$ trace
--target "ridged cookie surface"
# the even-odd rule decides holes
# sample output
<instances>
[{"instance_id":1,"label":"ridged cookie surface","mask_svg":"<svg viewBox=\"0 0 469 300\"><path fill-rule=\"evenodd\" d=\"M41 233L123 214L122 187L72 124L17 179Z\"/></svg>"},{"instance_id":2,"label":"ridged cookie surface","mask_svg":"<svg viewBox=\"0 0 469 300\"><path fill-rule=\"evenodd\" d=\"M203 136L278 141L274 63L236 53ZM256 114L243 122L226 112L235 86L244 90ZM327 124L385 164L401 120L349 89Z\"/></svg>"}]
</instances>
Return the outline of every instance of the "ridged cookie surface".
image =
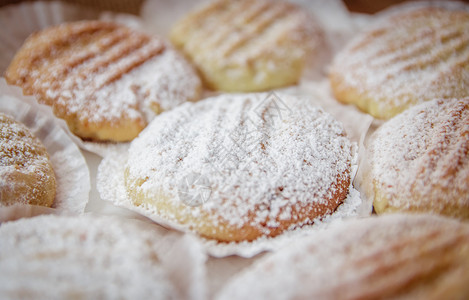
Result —
<instances>
[{"instance_id":1,"label":"ridged cookie surface","mask_svg":"<svg viewBox=\"0 0 469 300\"><path fill-rule=\"evenodd\" d=\"M193 230L205 237L222 241L247 241L267 236L272 237L293 228L313 223L314 219L332 213L347 197L351 180L351 172L354 150L341 124L330 115L308 103L290 96L270 94L225 94L193 104L188 103L158 117L131 144L125 169L125 183L127 192L134 205L142 208L167 221Z\"/></svg>"},{"instance_id":2,"label":"ridged cookie surface","mask_svg":"<svg viewBox=\"0 0 469 300\"><path fill-rule=\"evenodd\" d=\"M46 149L40 140L32 134L26 126L7 115L0 113L0 206L18 204L25 204L38 205L50 207L54 202L56 191L56 180L53 168Z\"/></svg>"},{"instance_id":3,"label":"ridged cookie surface","mask_svg":"<svg viewBox=\"0 0 469 300\"><path fill-rule=\"evenodd\" d=\"M57 117L64 119L73 133L84 139L100 141L128 141L134 139L154 115L164 110L169 110L185 101L198 99L201 89L201 83L195 72L183 57L162 40L114 23L98 21L81 21L55 26L31 35L17 53L5 74L8 83L22 87L25 94L36 96L39 102L52 106L53 110Z\"/></svg>"},{"instance_id":4,"label":"ridged cookie surface","mask_svg":"<svg viewBox=\"0 0 469 300\"><path fill-rule=\"evenodd\" d=\"M324 46L322 31L312 16L296 5L286 2L271 0L243 0L239 1L217 0L189 14L173 26L170 37L171 41L189 57L197 67L207 86L213 89L228 91L261 91L297 83L301 76L305 65L313 60Z\"/></svg>"},{"instance_id":5,"label":"ridged cookie surface","mask_svg":"<svg viewBox=\"0 0 469 300\"><path fill-rule=\"evenodd\" d=\"M460 99L444 99L430 101L411 108L383 124L372 136L368 145L369 151L367 157L370 161L370 166L363 184L368 195L374 198L374 207L377 213L401 211L437 213L462 218L469 219L469 97Z\"/></svg>"},{"instance_id":6,"label":"ridged cookie surface","mask_svg":"<svg viewBox=\"0 0 469 300\"><path fill-rule=\"evenodd\" d=\"M215 299L339 299L343 300L365 299L468 299L469 293L469 224L441 217L426 215L394 215L374 217L342 223L321 232L317 232L266 257L227 284Z\"/></svg>"},{"instance_id":7,"label":"ridged cookie surface","mask_svg":"<svg viewBox=\"0 0 469 300\"><path fill-rule=\"evenodd\" d=\"M458 10L442 7L420 7L400 11L388 16L377 25L358 35L334 60L330 73L331 86L337 99L345 103L351 103L379 119L388 119L413 105L437 98L460 98L469 96L469 8Z\"/></svg>"}]
</instances>

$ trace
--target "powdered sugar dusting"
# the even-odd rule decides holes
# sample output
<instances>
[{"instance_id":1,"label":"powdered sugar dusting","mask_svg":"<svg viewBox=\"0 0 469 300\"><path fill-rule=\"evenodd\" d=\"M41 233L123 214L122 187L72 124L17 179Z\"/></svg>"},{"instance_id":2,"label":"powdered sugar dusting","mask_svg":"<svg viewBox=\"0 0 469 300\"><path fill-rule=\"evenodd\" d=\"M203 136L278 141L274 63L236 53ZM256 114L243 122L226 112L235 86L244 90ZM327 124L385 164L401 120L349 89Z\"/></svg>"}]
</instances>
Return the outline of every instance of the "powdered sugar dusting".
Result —
<instances>
[{"instance_id":1,"label":"powdered sugar dusting","mask_svg":"<svg viewBox=\"0 0 469 300\"><path fill-rule=\"evenodd\" d=\"M339 189L347 189L351 178L352 148L351 143L345 136L343 127L328 114L317 108L312 107L306 102L284 95L278 97L284 102L282 118L275 124L268 124L266 120L273 114L262 106L268 94L249 94L245 95L225 95L205 100L194 105L186 104L172 112L160 115L131 145L127 165L130 188L154 200L161 191L175 203L179 202L177 183L191 173L200 173L210 181L211 193L210 200L197 207L182 206L182 213L195 217L204 212L210 213L212 226L216 226L220 217L231 225L239 227L248 224L255 227L267 222L265 229L277 227L279 221L296 217L289 209L298 209L305 205L323 205L330 201L340 204L344 199L332 199ZM140 185L134 186L133 180L144 179ZM172 215L162 215L163 218L174 219ZM346 186L339 186L344 181Z\"/></svg>"},{"instance_id":2,"label":"powdered sugar dusting","mask_svg":"<svg viewBox=\"0 0 469 300\"><path fill-rule=\"evenodd\" d=\"M435 295L439 287L445 286L443 297L448 296L448 291L454 289L455 283L464 284L465 277L460 275L467 266L469 235L469 227L465 224L457 221L429 215L414 216L393 214L386 216L376 217L339 223L330 229L313 233L263 258L254 265L232 279L214 299L226 299L361 299L386 297L393 298L405 296L416 298ZM424 285L425 279L432 283Z\"/></svg>"},{"instance_id":3,"label":"powdered sugar dusting","mask_svg":"<svg viewBox=\"0 0 469 300\"><path fill-rule=\"evenodd\" d=\"M206 252L212 256L220 258L235 255L248 258L253 257L265 251L274 251L282 247L303 236L307 236L319 229L323 229L335 223L345 219L353 218L358 216L369 215L369 210L364 214L360 212L362 204L362 200L360 194L350 184L348 196L333 214L318 218L314 220L314 225L295 229L272 238L266 237L259 238L254 241L223 243L199 237L198 240L203 246ZM165 219L152 207L145 205L136 206L128 195L125 187L124 172L124 167L127 161L127 153L115 152L106 156L98 167L97 186L100 195L103 200L108 201L120 207L123 207L143 215L163 226L190 233L190 230L179 223ZM357 168L356 161L353 162L352 172L354 175Z\"/></svg>"},{"instance_id":4,"label":"powdered sugar dusting","mask_svg":"<svg viewBox=\"0 0 469 300\"><path fill-rule=\"evenodd\" d=\"M214 257L226 257L232 255L236 255L248 258L253 257L265 251L277 251L282 248L303 237L313 234L319 230L323 230L343 221L356 218L360 216L369 215L368 211L365 213L361 212L362 200L359 192L350 186L348 196L333 214L328 215L316 218L313 225L306 225L300 228L286 232L276 237L262 237L250 242L226 243L218 243L214 240L202 239L202 242L209 254Z\"/></svg>"},{"instance_id":5,"label":"powdered sugar dusting","mask_svg":"<svg viewBox=\"0 0 469 300\"><path fill-rule=\"evenodd\" d=\"M20 70L8 70L6 74L10 82L21 86L38 97L40 101L53 106L55 114L73 124L76 120L85 128L105 123L118 133L120 124L135 123L142 127L161 111L171 109L185 101L197 100L201 90L201 82L193 69L178 52L163 40L117 24L98 21L83 21L85 22L67 23L44 31L30 38L23 47L23 51L34 50L38 51L19 61ZM51 46L42 52L40 46L37 50L33 47L39 43L46 43L54 32L61 38L51 38Z\"/></svg>"},{"instance_id":6,"label":"powdered sugar dusting","mask_svg":"<svg viewBox=\"0 0 469 300\"><path fill-rule=\"evenodd\" d=\"M193 58L196 62L201 64L205 62L214 60L219 62L221 66L228 66L234 63L243 65L249 64L251 60L265 54L265 50L275 53L275 57L282 57L286 50L279 41L280 37L290 39L290 43L306 42L308 45L301 45L305 48L299 47L289 54L299 58L307 55L307 51L318 47L319 42L318 38L319 27L308 14L289 3L275 2L261 0L259 1L239 1L235 2L225 1L215 1L193 12L184 21L177 25L174 31L181 32L194 29L194 24L198 25L196 31L189 35L184 47L191 54L198 52ZM201 46L206 50L199 53ZM271 64L276 64L276 60L272 60Z\"/></svg>"},{"instance_id":7,"label":"powdered sugar dusting","mask_svg":"<svg viewBox=\"0 0 469 300\"><path fill-rule=\"evenodd\" d=\"M167 299L202 299L204 295L204 288L194 288L196 284L204 284L195 280L200 274L204 258L198 247L197 242L187 237L181 237L174 233L168 234L153 226L140 222L114 217L100 217L88 215L80 217L44 216L4 224L0 228L0 238L2 246L0 250L0 266L3 271L0 275L1 280L0 293L2 297L27 294L36 299L69 298L73 296L78 298L123 299L146 299L150 298ZM185 270L175 268L180 263L184 264ZM178 281L184 282L182 287Z\"/></svg>"},{"instance_id":8,"label":"powdered sugar dusting","mask_svg":"<svg viewBox=\"0 0 469 300\"><path fill-rule=\"evenodd\" d=\"M380 196L385 198L391 206L399 208L419 207L425 203L437 211L443 211L447 205L455 205L461 208L461 214L469 209L469 138L469 98L462 99L434 100L412 108L385 123L374 133L369 142L370 174L370 185L373 181L380 192Z\"/></svg>"},{"instance_id":9,"label":"powdered sugar dusting","mask_svg":"<svg viewBox=\"0 0 469 300\"><path fill-rule=\"evenodd\" d=\"M320 62L319 55L325 46L322 29L312 16L294 4L287 2L262 0L250 1L232 1L220 0L211 2L206 5L187 14L173 28L170 35L172 42L188 56L198 68L204 79L209 86L216 89L240 91L267 90L271 87L293 84L302 74L303 67L308 63L312 66L317 67ZM283 71L291 73L294 78L283 83L281 78Z\"/></svg>"},{"instance_id":10,"label":"powdered sugar dusting","mask_svg":"<svg viewBox=\"0 0 469 300\"><path fill-rule=\"evenodd\" d=\"M37 137L33 136L29 130L22 124L15 121L12 117L0 112L0 122L3 126L0 126L0 150L2 158L0 162L2 167L10 167L19 166L23 167L28 171L34 172L34 164L47 162L49 158L44 147Z\"/></svg>"},{"instance_id":11,"label":"powdered sugar dusting","mask_svg":"<svg viewBox=\"0 0 469 300\"><path fill-rule=\"evenodd\" d=\"M250 242L243 242L221 243L203 238L199 238L207 252L214 257L225 257L231 255L238 255L244 257L252 257L262 252L275 250L284 245L288 244L302 236L308 235L319 228L323 228L340 220L363 215L360 211L362 203L360 195L350 184L347 197L332 214L315 218L313 226L306 226L287 231L278 236L272 238L262 237ZM129 154L125 150L113 153L109 153L99 165L97 177L97 188L102 199L117 205L139 213L164 226L187 232L192 231L186 226L162 213L152 206L143 204L136 205L126 189L126 182L124 176ZM356 146L352 146L351 152L352 156L350 175L352 180L357 170L357 155ZM194 215L204 211L199 207L186 207L185 210L192 209ZM193 120L195 116L188 115L187 119L193 121L188 126L192 128L195 124L200 123ZM173 189L177 189L177 185L180 179L176 179L171 182ZM229 111L231 106L225 103L219 105ZM290 103L282 93L281 98L286 104ZM212 163L207 171L218 172L211 168L216 165ZM286 219L289 215L284 209L281 213ZM240 218L234 214L238 212L226 210L234 217ZM191 149L188 142L183 143L184 147ZM308 105L301 105L302 109L309 110ZM146 154L149 161L154 154ZM205 128L207 123L203 123L198 126ZM162 132L153 135L154 137L161 136ZM178 197L177 190L171 192ZM199 139L200 135L193 139L194 142ZM211 108L213 103L204 105ZM208 201L213 201L213 193ZM187 173L194 171L194 169L188 169ZM182 127L183 131L192 131ZM181 199L175 198L175 204ZM143 162L138 162L140 169ZM161 114L158 119L162 118L165 114ZM258 99L264 99L260 94ZM244 207L250 203L243 203ZM317 113L323 113L318 109ZM154 189L158 192L158 186ZM365 215L369 214L368 210ZM218 173L217 176L222 176Z\"/></svg>"},{"instance_id":12,"label":"powdered sugar dusting","mask_svg":"<svg viewBox=\"0 0 469 300\"><path fill-rule=\"evenodd\" d=\"M50 206L54 200L56 185L56 180L50 160L45 147L38 138L33 135L25 125L15 121L12 117L0 112L0 206L20 203L25 205L30 203L38 205Z\"/></svg>"},{"instance_id":13,"label":"powdered sugar dusting","mask_svg":"<svg viewBox=\"0 0 469 300\"><path fill-rule=\"evenodd\" d=\"M70 113L81 113L80 118L96 122L105 119L111 120L121 118L123 113L134 119L145 117L145 112L149 121L155 114L150 107L157 105L160 110L169 110L187 100L197 98L197 85L200 84L197 77L186 76L193 72L172 49L148 60L141 66L124 75L118 80L110 84L105 84L110 74L102 74L86 78L71 76L61 84L60 90L48 90L47 96L53 99L57 98L58 103L66 106ZM158 39L131 56L111 66L117 70L124 69L127 64L132 64L132 59L136 59L147 52L156 47L165 47ZM96 100L90 102L90 98Z\"/></svg>"},{"instance_id":14,"label":"powdered sugar dusting","mask_svg":"<svg viewBox=\"0 0 469 300\"><path fill-rule=\"evenodd\" d=\"M333 63L331 71L337 95L343 93L339 100L348 101L358 101L346 98L347 91L351 88L362 103L357 104L364 110L373 110L372 114L379 118L388 118L412 105L436 98L464 97L468 95L469 77L467 66L469 59L469 10L455 10L443 7L422 6L417 8L411 7L384 17L372 27L362 34L357 36L346 48L338 54Z\"/></svg>"}]
</instances>

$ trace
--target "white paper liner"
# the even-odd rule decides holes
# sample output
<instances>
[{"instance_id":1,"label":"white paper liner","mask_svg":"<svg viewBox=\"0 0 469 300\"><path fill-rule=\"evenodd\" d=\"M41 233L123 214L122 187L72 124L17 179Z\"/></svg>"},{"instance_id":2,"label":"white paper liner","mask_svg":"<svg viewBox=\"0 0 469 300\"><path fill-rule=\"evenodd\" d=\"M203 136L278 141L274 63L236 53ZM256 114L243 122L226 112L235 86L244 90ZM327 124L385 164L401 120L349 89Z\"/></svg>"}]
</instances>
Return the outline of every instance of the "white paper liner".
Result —
<instances>
[{"instance_id":1,"label":"white paper liner","mask_svg":"<svg viewBox=\"0 0 469 300\"><path fill-rule=\"evenodd\" d=\"M248 268L254 263L258 260L267 254L260 254L252 258L246 258L238 256L231 256L220 258L209 257L206 263L206 269L207 299L214 299L215 295L227 284L234 275L239 273Z\"/></svg>"},{"instance_id":2,"label":"white paper liner","mask_svg":"<svg viewBox=\"0 0 469 300\"><path fill-rule=\"evenodd\" d=\"M56 209L56 213L64 213L78 214L83 213L89 198L90 184L90 177L88 167L84 158L78 148L56 122L50 112L40 107L32 106L25 102L18 99L16 92L11 89L6 83L4 79L0 77L0 111L9 114L18 121L26 125L32 132L36 136L42 141L48 152L55 172L57 185L56 190L56 196L52 208ZM17 218L21 216L33 216L41 212L48 213L54 211L50 209L37 207L33 208L26 205L22 211L19 207L11 208L0 208L0 221L4 221L8 218Z\"/></svg>"},{"instance_id":3,"label":"white paper liner","mask_svg":"<svg viewBox=\"0 0 469 300\"><path fill-rule=\"evenodd\" d=\"M368 207L373 209L374 196L374 192L372 186L372 178L369 177L370 171L371 166L368 158L370 155L368 150L368 146L370 142L372 134L376 131L378 127L384 123L384 121L378 120L374 120L370 125L369 129L362 137L360 141L359 156L359 168L356 176L354 181L354 185L361 195L363 202L363 207Z\"/></svg>"}]
</instances>

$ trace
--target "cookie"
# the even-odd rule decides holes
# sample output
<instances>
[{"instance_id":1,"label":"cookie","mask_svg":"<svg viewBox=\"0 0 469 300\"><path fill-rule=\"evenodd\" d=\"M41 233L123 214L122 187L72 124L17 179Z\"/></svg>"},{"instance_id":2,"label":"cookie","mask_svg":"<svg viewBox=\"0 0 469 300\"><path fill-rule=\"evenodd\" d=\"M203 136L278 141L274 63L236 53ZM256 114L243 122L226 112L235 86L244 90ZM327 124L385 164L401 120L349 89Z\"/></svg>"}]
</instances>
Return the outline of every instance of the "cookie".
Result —
<instances>
[{"instance_id":1,"label":"cookie","mask_svg":"<svg viewBox=\"0 0 469 300\"><path fill-rule=\"evenodd\" d=\"M442 99L429 101L409 109L385 123L373 133L367 146L368 150L369 167L364 176L363 184L365 193L370 198L374 199L374 208L377 213L396 212L424 212L441 214L465 219L469 219L469 97L460 99Z\"/></svg>"},{"instance_id":2,"label":"cookie","mask_svg":"<svg viewBox=\"0 0 469 300\"><path fill-rule=\"evenodd\" d=\"M25 125L15 120L10 116L0 113L0 206L7 206L15 204L24 204L37 205L49 207L53 205L56 192L56 180L52 164L46 149L42 142L36 137L31 132Z\"/></svg>"},{"instance_id":3,"label":"cookie","mask_svg":"<svg viewBox=\"0 0 469 300\"><path fill-rule=\"evenodd\" d=\"M245 0L240 1L218 0L210 3L188 14L175 24L170 33L170 39L177 48L184 52L187 56L197 67L206 85L211 89L234 92L242 92L263 91L275 88L296 84L302 76L305 65L309 63L314 67L314 59L318 56L325 46L322 30L314 18L303 9L289 2L262 0L249 1Z\"/></svg>"},{"instance_id":4,"label":"cookie","mask_svg":"<svg viewBox=\"0 0 469 300\"><path fill-rule=\"evenodd\" d=\"M332 64L329 76L332 89L336 98L341 102L354 105L378 119L388 119L416 104L438 98L461 98L469 96L469 13L469 9L454 9L441 6L422 6L397 10L393 13L382 17L381 21L359 34L337 55Z\"/></svg>"},{"instance_id":5,"label":"cookie","mask_svg":"<svg viewBox=\"0 0 469 300\"><path fill-rule=\"evenodd\" d=\"M18 51L4 75L8 83L20 86L25 94L36 96L39 103L50 105L58 118L64 119L73 133L85 140L123 142L133 140L155 115L165 110L169 110L186 101L198 100L201 92L201 82L192 66L174 49L164 40L115 23L100 21L80 21L55 26L32 34Z\"/></svg>"},{"instance_id":6,"label":"cookie","mask_svg":"<svg viewBox=\"0 0 469 300\"><path fill-rule=\"evenodd\" d=\"M140 207L167 221L190 229L207 238L225 242L251 241L261 237L274 237L290 229L313 223L315 219L333 213L347 197L351 180L351 172L354 150L341 124L330 115L309 103L291 95L262 94L226 94L201 101L195 104L186 104L157 118L131 143L124 172L126 192L135 206Z\"/></svg>"},{"instance_id":7,"label":"cookie","mask_svg":"<svg viewBox=\"0 0 469 300\"><path fill-rule=\"evenodd\" d=\"M165 299L181 298L176 286L170 279L170 272L166 267L169 261L162 254L162 245L166 239L153 228L147 226L143 223L114 217L98 217L90 215L80 217L47 215L5 223L0 226L0 270L0 298L5 299L144 299L152 298Z\"/></svg>"},{"instance_id":8,"label":"cookie","mask_svg":"<svg viewBox=\"0 0 469 300\"><path fill-rule=\"evenodd\" d=\"M231 279L214 298L218 300L227 299L425 299L466 299L469 295L469 226L465 223L442 217L427 215L394 215L367 218L340 223L323 231L316 231L311 235L266 256Z\"/></svg>"}]
</instances>

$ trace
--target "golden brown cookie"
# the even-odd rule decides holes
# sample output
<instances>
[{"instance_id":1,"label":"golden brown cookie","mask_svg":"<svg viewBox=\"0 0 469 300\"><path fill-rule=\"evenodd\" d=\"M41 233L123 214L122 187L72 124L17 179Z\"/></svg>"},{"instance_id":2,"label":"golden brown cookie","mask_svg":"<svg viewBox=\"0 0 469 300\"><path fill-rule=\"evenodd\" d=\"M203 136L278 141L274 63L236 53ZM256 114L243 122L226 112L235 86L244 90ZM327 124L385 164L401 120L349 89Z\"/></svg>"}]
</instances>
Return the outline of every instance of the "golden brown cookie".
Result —
<instances>
[{"instance_id":1,"label":"golden brown cookie","mask_svg":"<svg viewBox=\"0 0 469 300\"><path fill-rule=\"evenodd\" d=\"M264 257L254 265L232 279L214 299L220 300L225 299L351 299L468 299L469 292L469 224L442 217L427 215L394 215L374 217L340 223L333 227L323 231L318 231L274 253Z\"/></svg>"},{"instance_id":2,"label":"golden brown cookie","mask_svg":"<svg viewBox=\"0 0 469 300\"><path fill-rule=\"evenodd\" d=\"M133 204L178 227L189 228L202 236L220 241L250 241L262 237L274 237L290 229L313 223L315 219L331 214L344 202L349 191L354 150L341 124L330 115L304 101L291 96L270 94L226 94L201 101L195 104L186 104L155 119L130 146L124 174L126 190Z\"/></svg>"},{"instance_id":3,"label":"golden brown cookie","mask_svg":"<svg viewBox=\"0 0 469 300\"><path fill-rule=\"evenodd\" d=\"M438 98L460 98L469 96L469 9L459 10L443 7L415 7L399 10L383 18L378 24L357 35L344 50L337 55L330 70L330 81L335 97L341 102L354 104L364 111L379 119L388 119L416 104Z\"/></svg>"},{"instance_id":4,"label":"golden brown cookie","mask_svg":"<svg viewBox=\"0 0 469 300\"><path fill-rule=\"evenodd\" d=\"M71 131L82 138L97 141L129 141L136 137L154 115L174 107L186 101L196 100L200 97L201 87L200 80L188 62L167 43L161 39L118 24L100 21L81 21L59 25L43 30L30 36L16 55L5 73L7 82L22 87L25 94L36 96L39 102L52 106L55 115L66 121Z\"/></svg>"},{"instance_id":5,"label":"golden brown cookie","mask_svg":"<svg viewBox=\"0 0 469 300\"><path fill-rule=\"evenodd\" d=\"M197 67L206 85L211 89L227 91L261 91L298 83L306 64L315 58L324 46L322 31L312 16L299 7L288 2L265 0L244 0L238 1L218 0L212 2L205 6L190 13L174 25L170 34L170 38L174 45L185 53Z\"/></svg>"},{"instance_id":6,"label":"golden brown cookie","mask_svg":"<svg viewBox=\"0 0 469 300\"><path fill-rule=\"evenodd\" d=\"M396 211L436 213L465 219L469 219L469 97L460 99L449 99L433 100L411 108L383 124L371 137L368 146L369 169L366 173L364 181L365 191L369 198L374 198L374 208L377 213L396 212Z\"/></svg>"},{"instance_id":7,"label":"golden brown cookie","mask_svg":"<svg viewBox=\"0 0 469 300\"><path fill-rule=\"evenodd\" d=\"M25 204L38 205L50 207L53 204L56 192L56 178L46 149L40 140L32 134L26 126L7 115L0 113L0 206L6 206L16 204Z\"/></svg>"}]
</instances>

